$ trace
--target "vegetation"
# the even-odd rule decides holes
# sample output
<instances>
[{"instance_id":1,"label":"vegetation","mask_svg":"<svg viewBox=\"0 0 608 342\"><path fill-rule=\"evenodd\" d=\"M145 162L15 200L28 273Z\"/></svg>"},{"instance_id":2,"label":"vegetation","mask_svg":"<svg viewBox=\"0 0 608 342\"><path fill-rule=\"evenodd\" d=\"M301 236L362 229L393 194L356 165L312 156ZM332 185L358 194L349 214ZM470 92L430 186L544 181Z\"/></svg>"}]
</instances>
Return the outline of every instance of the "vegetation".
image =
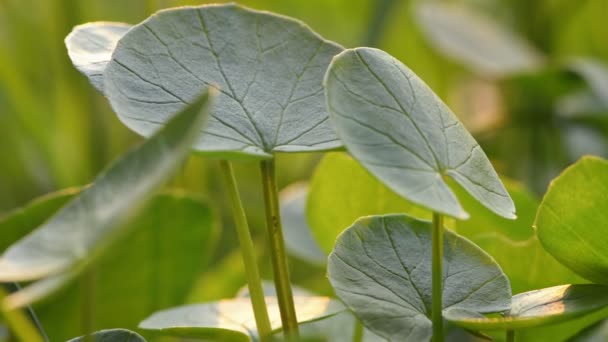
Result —
<instances>
[{"instance_id":1,"label":"vegetation","mask_svg":"<svg viewBox=\"0 0 608 342\"><path fill-rule=\"evenodd\" d=\"M549 29L525 22L537 14L548 28L575 27L595 2L515 2L508 7L516 19L490 17L501 4L467 2L411 1L404 8L413 21L404 31L438 61L433 89L415 71L430 72L423 65L373 47L346 48L324 38L298 19L233 4L214 4L171 8L156 12L138 24L98 21L75 26L65 39L66 52L57 66L69 60L99 94L93 95L74 86L83 79L67 80L56 101L72 120L71 111L87 107L75 95L85 93L93 100L91 122L100 122L98 106L109 106L118 121L90 129L95 134L125 135L116 122L143 138L139 146L125 153L86 185L50 193L6 214L1 220L3 253L0 259L0 307L10 340L157 341L186 339L220 341L468 341L482 340L511 341L602 340L608 338L608 249L605 208L607 163L608 67L598 58L561 58L555 50L562 37L548 42ZM80 173L70 169L57 146L77 151L59 131L47 132L42 107L12 69L0 69L1 101L16 113L5 120L22 128L31 141L17 135L6 138L7 147L18 147L18 158L36 163L41 188L82 184L94 167L85 163ZM374 45L393 36L384 21L403 6L399 1L372 1L370 28L363 45ZM456 115L434 90L451 89L437 81L454 70L470 76L452 89L467 100L453 107L470 115ZM309 183L294 184L279 194L279 186L291 177L305 179L317 163ZM16 12L20 5L10 2L1 6ZM145 7L152 11L162 4L150 0ZM523 184L495 172L494 164L500 172L522 180ZM513 31L500 23L512 21ZM540 204L534 193L544 194Z\"/></svg>"}]
</instances>

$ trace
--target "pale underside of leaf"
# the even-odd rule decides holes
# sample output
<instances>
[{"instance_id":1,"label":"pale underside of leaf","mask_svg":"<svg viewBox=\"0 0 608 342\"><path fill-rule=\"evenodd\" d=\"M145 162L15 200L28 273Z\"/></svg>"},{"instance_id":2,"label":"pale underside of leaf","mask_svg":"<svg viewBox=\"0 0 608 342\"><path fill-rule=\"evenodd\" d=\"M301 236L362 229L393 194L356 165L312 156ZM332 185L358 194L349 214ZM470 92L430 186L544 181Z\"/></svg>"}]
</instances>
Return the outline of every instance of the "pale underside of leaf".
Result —
<instances>
[{"instance_id":1,"label":"pale underside of leaf","mask_svg":"<svg viewBox=\"0 0 608 342\"><path fill-rule=\"evenodd\" d=\"M341 144L329 123L323 93L322 78L333 56L343 50L340 46L325 40L299 21L265 12L256 11L230 4L180 8L161 11L133 28L120 40L104 73L105 92L120 120L137 133L147 136L166 120L168 115L191 101L201 88L214 85L221 90L212 112L210 122L199 137L195 147L199 152L226 157L270 158L274 152L316 151L338 148Z\"/></svg>"},{"instance_id":2,"label":"pale underside of leaf","mask_svg":"<svg viewBox=\"0 0 608 342\"><path fill-rule=\"evenodd\" d=\"M528 71L539 68L542 64L541 54L537 51L531 45L503 27L495 20L487 18L480 13L476 13L462 4L439 3L438 1L419 2L416 7L415 18L432 45L438 50L464 64L471 69L481 74L496 77L506 76L510 74Z\"/></svg>"},{"instance_id":3,"label":"pale underside of leaf","mask_svg":"<svg viewBox=\"0 0 608 342\"><path fill-rule=\"evenodd\" d=\"M126 23L109 22L92 22L75 27L70 34L66 37L65 42L68 52L70 58L77 69L88 78L92 85L99 91L103 93L103 73L107 64L109 61L118 41L132 27Z\"/></svg>"},{"instance_id":4,"label":"pale underside of leaf","mask_svg":"<svg viewBox=\"0 0 608 342\"><path fill-rule=\"evenodd\" d=\"M306 217L306 202L308 194L308 184L304 183L295 183L282 190L280 194L281 214L284 222L284 232L286 248L290 254L300 259L316 265L325 265L327 258L314 239Z\"/></svg>"},{"instance_id":5,"label":"pale underside of leaf","mask_svg":"<svg viewBox=\"0 0 608 342\"><path fill-rule=\"evenodd\" d=\"M517 329L528 328L567 321L577 317L583 316L608 307L608 286L592 284L583 284L581 285L563 285L527 292L513 296L512 303L512 308L509 314L503 317L486 317L480 314L458 308L446 310L443 315L451 322L466 328L480 330L505 329ZM608 309L605 314L608 318Z\"/></svg>"},{"instance_id":6,"label":"pale underside of leaf","mask_svg":"<svg viewBox=\"0 0 608 342\"><path fill-rule=\"evenodd\" d=\"M381 50L369 48L359 48L345 51L334 58L325 79L327 102L331 118L340 137L352 155L380 180L395 192L407 199L440 213L463 219L469 217L442 177L448 176L452 178L481 203L497 214L507 218L515 218L514 204L482 149L450 110L425 83L403 64Z\"/></svg>"},{"instance_id":7,"label":"pale underside of leaf","mask_svg":"<svg viewBox=\"0 0 608 342\"><path fill-rule=\"evenodd\" d=\"M210 303L189 305L157 312L140 323L139 328L146 330L152 330L165 335L202 338L214 336L219 337L224 335L231 336L240 341L250 341L258 338L252 306L249 298L241 298L228 299ZM299 323L313 321L334 315L344 311L344 307L338 302L327 297L301 296L294 296L294 302ZM266 297L269 316L272 328L276 332L280 331L281 326L280 314L276 297Z\"/></svg>"},{"instance_id":8,"label":"pale underside of leaf","mask_svg":"<svg viewBox=\"0 0 608 342\"><path fill-rule=\"evenodd\" d=\"M429 221L419 221L404 215L387 215L361 218L339 237L328 263L328 276L337 295L359 318L368 329L389 340L408 340L417 341L428 340L432 333L430 316L431 312L431 226ZM443 309L459 308L483 313L509 311L511 294L508 279L491 257L467 240L446 230L444 248Z\"/></svg>"},{"instance_id":9,"label":"pale underside of leaf","mask_svg":"<svg viewBox=\"0 0 608 342\"><path fill-rule=\"evenodd\" d=\"M206 92L181 112L177 113L160 131L137 148L126 154L104 172L88 187L41 226L14 244L5 252L0 260L0 281L28 281L82 270L86 265L101 254L107 246L128 232L128 227L122 224L137 213L152 195L173 173L188 156L192 143L207 117L208 95ZM45 286L57 283L49 279Z\"/></svg>"}]
</instances>

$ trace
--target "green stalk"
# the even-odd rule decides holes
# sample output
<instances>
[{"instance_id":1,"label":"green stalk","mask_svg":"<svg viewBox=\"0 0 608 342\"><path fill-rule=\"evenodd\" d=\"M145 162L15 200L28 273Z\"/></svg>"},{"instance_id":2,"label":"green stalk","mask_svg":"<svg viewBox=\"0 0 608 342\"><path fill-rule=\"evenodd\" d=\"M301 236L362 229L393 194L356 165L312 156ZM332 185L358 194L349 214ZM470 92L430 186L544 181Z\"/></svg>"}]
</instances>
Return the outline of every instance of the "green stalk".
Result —
<instances>
[{"instance_id":1,"label":"green stalk","mask_svg":"<svg viewBox=\"0 0 608 342\"><path fill-rule=\"evenodd\" d=\"M515 332L516 331L508 329L510 330L506 330L506 342L515 342Z\"/></svg>"},{"instance_id":2,"label":"green stalk","mask_svg":"<svg viewBox=\"0 0 608 342\"><path fill-rule=\"evenodd\" d=\"M361 342L363 341L364 329L363 325L360 320L356 319L355 321L355 325L354 330L352 342Z\"/></svg>"},{"instance_id":3,"label":"green stalk","mask_svg":"<svg viewBox=\"0 0 608 342\"><path fill-rule=\"evenodd\" d=\"M269 319L262 285L256 261L257 260L251 235L245 213L242 204L232 166L228 161L221 160L220 165L225 178L225 182L229 190L229 195L234 219L245 269L246 276L258 332L262 342L269 341L271 337L271 327Z\"/></svg>"},{"instance_id":4,"label":"green stalk","mask_svg":"<svg viewBox=\"0 0 608 342\"><path fill-rule=\"evenodd\" d=\"M290 281L287 258L279 209L279 203L277 187L275 175L275 167L274 160L265 160L261 162L262 180L265 204L267 227L270 244L271 258L273 269L275 285L283 329L288 339L297 339L299 336L298 324L295 310Z\"/></svg>"},{"instance_id":5,"label":"green stalk","mask_svg":"<svg viewBox=\"0 0 608 342\"><path fill-rule=\"evenodd\" d=\"M84 336L84 342L92 342L93 340L92 334L94 330L94 322L95 298L96 288L95 284L96 280L96 271L94 265L93 268L88 270L82 275L81 282L81 322L82 336Z\"/></svg>"},{"instance_id":6,"label":"green stalk","mask_svg":"<svg viewBox=\"0 0 608 342\"><path fill-rule=\"evenodd\" d=\"M0 287L0 299L2 315L4 318L11 331L19 341L44 342L44 341L37 329L33 326L31 322L21 310L7 310L4 306L4 298L6 297L6 293L4 289Z\"/></svg>"},{"instance_id":7,"label":"green stalk","mask_svg":"<svg viewBox=\"0 0 608 342\"><path fill-rule=\"evenodd\" d=\"M443 248L443 215L434 212L432 222L432 316L433 338L433 342L443 342L444 340L443 322L442 315L442 285L443 279L442 274Z\"/></svg>"}]
</instances>

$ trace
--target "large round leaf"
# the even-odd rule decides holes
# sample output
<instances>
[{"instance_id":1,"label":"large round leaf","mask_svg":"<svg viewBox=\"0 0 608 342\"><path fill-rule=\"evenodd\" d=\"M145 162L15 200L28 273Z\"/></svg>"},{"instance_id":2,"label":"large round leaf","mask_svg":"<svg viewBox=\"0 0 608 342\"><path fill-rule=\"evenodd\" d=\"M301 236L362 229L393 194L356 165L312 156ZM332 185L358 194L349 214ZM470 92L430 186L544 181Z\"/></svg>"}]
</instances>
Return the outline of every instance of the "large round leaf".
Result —
<instances>
[{"instance_id":1,"label":"large round leaf","mask_svg":"<svg viewBox=\"0 0 608 342\"><path fill-rule=\"evenodd\" d=\"M325 40L300 22L289 18L252 10L231 4L196 7L186 7L161 11L130 30L119 42L104 72L105 93L122 122L139 134L148 135L167 119L168 115L192 100L201 89L210 85L217 85L222 90L212 111L212 118L195 145L196 150L225 157L243 156L267 158L277 151L288 152L327 150L341 146L329 123L323 95L322 78L333 56L343 49L337 45Z\"/></svg>"},{"instance_id":2,"label":"large round leaf","mask_svg":"<svg viewBox=\"0 0 608 342\"><path fill-rule=\"evenodd\" d=\"M459 218L468 218L467 214L452 191L445 182L444 177L451 177L480 202L499 215L508 218L515 218L515 209L512 201L482 149L450 110L419 77L404 65L383 51L370 48L358 48L344 51L334 58L326 76L326 95L331 119L348 150L373 174L395 192L409 200L438 212Z\"/></svg>"},{"instance_id":3,"label":"large round leaf","mask_svg":"<svg viewBox=\"0 0 608 342\"><path fill-rule=\"evenodd\" d=\"M122 225L136 213L157 189L165 182L187 157L193 141L207 118L208 96L206 92L190 105L173 116L162 129L139 147L128 153L102 173L94 182L40 227L14 244L5 252L0 260L0 281L28 281L47 277L60 276L82 270L96 257L104 253L107 247L119 237L129 231L129 226Z\"/></svg>"},{"instance_id":4,"label":"large round leaf","mask_svg":"<svg viewBox=\"0 0 608 342\"><path fill-rule=\"evenodd\" d=\"M335 248L329 258L328 267L329 279L336 293L372 332L390 340L405 340L420 341L427 340L432 336L431 308L431 222L419 221L404 215L387 215L361 218L338 238ZM447 230L444 242L443 309L459 308L481 313L500 312L510 309L511 293L508 279L491 257L469 241Z\"/></svg>"},{"instance_id":5,"label":"large round leaf","mask_svg":"<svg viewBox=\"0 0 608 342\"><path fill-rule=\"evenodd\" d=\"M476 330L509 329L513 330L550 324L573 319L608 307L608 286L591 284L582 285L564 285L527 292L513 296L512 303L512 308L509 314L504 317L485 317L481 314L457 308L445 310L444 315L448 321L468 329ZM608 309L605 315L608 316Z\"/></svg>"},{"instance_id":6,"label":"large round leaf","mask_svg":"<svg viewBox=\"0 0 608 342\"><path fill-rule=\"evenodd\" d=\"M242 297L209 303L189 305L160 311L145 319L139 324L141 329L153 331L165 335L184 337L191 337L203 339L211 339L219 341L252 341L258 338L257 330L250 299ZM294 301L299 323L308 322L337 314L344 311L344 307L338 302L327 297L295 296ZM276 297L266 297L271 325L274 331L278 332L281 327L280 313Z\"/></svg>"},{"instance_id":7,"label":"large round leaf","mask_svg":"<svg viewBox=\"0 0 608 342\"><path fill-rule=\"evenodd\" d=\"M567 169L552 182L538 210L535 225L538 237L544 248L563 264L583 277L598 283L608 284L608 242L606 238L608 231L608 161L593 157L584 157L575 164Z\"/></svg>"}]
</instances>

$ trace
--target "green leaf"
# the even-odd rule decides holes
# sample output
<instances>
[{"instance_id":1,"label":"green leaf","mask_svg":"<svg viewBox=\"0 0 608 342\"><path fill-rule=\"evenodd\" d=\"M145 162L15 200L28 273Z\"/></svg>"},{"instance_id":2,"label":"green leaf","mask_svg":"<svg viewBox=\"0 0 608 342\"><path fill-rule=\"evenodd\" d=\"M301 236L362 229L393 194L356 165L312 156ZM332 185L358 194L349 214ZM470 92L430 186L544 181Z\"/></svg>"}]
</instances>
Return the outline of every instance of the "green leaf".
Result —
<instances>
[{"instance_id":1,"label":"green leaf","mask_svg":"<svg viewBox=\"0 0 608 342\"><path fill-rule=\"evenodd\" d=\"M552 182L538 209L535 225L537 235L544 248L560 262L578 274L596 283L608 284L608 242L606 238L608 223L608 161L594 157L584 157L576 163L568 168Z\"/></svg>"},{"instance_id":2,"label":"green leaf","mask_svg":"<svg viewBox=\"0 0 608 342\"><path fill-rule=\"evenodd\" d=\"M583 283L583 279L561 264L542 248L531 227L535 216L539 201L519 183L503 178L504 183L518 209L518 219L508 220L495 215L460 188L453 188L465 208L471 215L471 219L464 221L447 219L446 225L472 241L493 257L509 278L513 293L518 293L531 290L570 283ZM430 212L411 204L392 192L372 176L359 164L345 153L330 153L325 155L314 172L311 182L307 215L314 236L321 247L329 253L336 239L341 232L359 217L375 214L394 213L403 213L420 218L431 218ZM528 329L518 333L518 341L553 341L572 334L600 318L592 314L575 320L544 327Z\"/></svg>"},{"instance_id":3,"label":"green leaf","mask_svg":"<svg viewBox=\"0 0 608 342\"><path fill-rule=\"evenodd\" d=\"M583 316L602 309L608 307L608 286L591 284L581 285L564 285L527 292L513 296L512 303L512 308L509 314L504 317L485 317L481 314L458 308L449 309L444 312L444 317L452 323L465 328L476 330L510 329L514 330L539 326L570 320L577 317ZM605 315L608 316L608 310Z\"/></svg>"},{"instance_id":4,"label":"green leaf","mask_svg":"<svg viewBox=\"0 0 608 342\"><path fill-rule=\"evenodd\" d=\"M66 37L65 42L68 52L70 58L77 69L88 78L92 85L98 90L103 93L103 73L107 65L110 60L117 43L132 26L124 23L108 22L92 22L75 27L70 34Z\"/></svg>"},{"instance_id":5,"label":"green leaf","mask_svg":"<svg viewBox=\"0 0 608 342\"><path fill-rule=\"evenodd\" d=\"M603 320L583 330L568 340L570 342L603 342L608 340L608 320Z\"/></svg>"},{"instance_id":6,"label":"green leaf","mask_svg":"<svg viewBox=\"0 0 608 342\"><path fill-rule=\"evenodd\" d=\"M70 188L39 197L33 200L23 207L12 211L0 218L0 232L2 232L0 239L0 251L4 251L12 244L25 236L38 226L44 223L47 219L76 194L80 192L80 188Z\"/></svg>"},{"instance_id":7,"label":"green leaf","mask_svg":"<svg viewBox=\"0 0 608 342\"><path fill-rule=\"evenodd\" d=\"M416 19L423 32L431 45L445 55L462 63L472 70L484 75L499 77L521 72L533 70L540 67L543 62L539 52L534 49L531 45L504 27L497 25L496 19L484 17L481 13L477 13L459 3L442 3L436 1L419 2L416 7Z\"/></svg>"},{"instance_id":8,"label":"green leaf","mask_svg":"<svg viewBox=\"0 0 608 342\"><path fill-rule=\"evenodd\" d=\"M91 341L100 342L118 342L116 341L125 342L147 342L144 338L135 332L123 329L109 329L95 332L88 338L92 337ZM82 336L68 341L69 342L86 342L90 340L86 337Z\"/></svg>"},{"instance_id":9,"label":"green leaf","mask_svg":"<svg viewBox=\"0 0 608 342\"><path fill-rule=\"evenodd\" d=\"M334 58L326 76L326 94L331 118L339 135L350 152L369 171L391 189L408 200L437 212L462 219L469 217L452 191L443 178L449 175L475 198L498 215L508 218L515 218L515 209L512 201L482 149L450 110L423 81L404 65L383 51L370 48L357 48L343 52Z\"/></svg>"},{"instance_id":10,"label":"green leaf","mask_svg":"<svg viewBox=\"0 0 608 342\"><path fill-rule=\"evenodd\" d=\"M338 238L328 263L328 276L337 295L359 318L369 330L389 340L428 340L432 334L431 311L431 222L420 221L404 215L367 216L358 220ZM510 309L511 292L507 278L492 258L472 243L446 229L444 244L444 278L443 300L444 310L456 308L482 313L501 312Z\"/></svg>"},{"instance_id":11,"label":"green leaf","mask_svg":"<svg viewBox=\"0 0 608 342\"><path fill-rule=\"evenodd\" d=\"M177 114L161 130L139 147L128 153L106 170L87 188L41 226L7 249L0 260L0 281L29 281L49 277L62 277L66 274L81 271L97 257L103 254L114 241L129 231L129 226L124 225L128 219L133 217L155 190L166 181L188 155L191 145L207 118L208 96L206 92L189 106Z\"/></svg>"},{"instance_id":12,"label":"green leaf","mask_svg":"<svg viewBox=\"0 0 608 342\"><path fill-rule=\"evenodd\" d=\"M212 119L194 146L198 151L224 158L235 157L271 158L274 152L295 152L333 149L342 146L329 123L323 93L322 78L333 56L342 50L340 46L325 40L301 22L285 17L229 4L179 8L161 11L130 30L119 42L109 63L104 71L105 93L122 122L139 134L147 136L173 112L193 99L207 85L217 85L221 90L212 112Z\"/></svg>"},{"instance_id":13,"label":"green leaf","mask_svg":"<svg viewBox=\"0 0 608 342\"><path fill-rule=\"evenodd\" d=\"M95 302L95 328L120 327L135 329L141 319L156 310L182 304L191 290L202 269L208 267L213 253L218 231L214 214L205 201L195 195L181 192L173 191L156 196L141 214L130 223L134 233L114 245L105 256L100 259L96 268L97 284ZM37 306L37 311L49 335L57 337L50 340L58 340L70 336L80 328L79 321L82 295L75 284L41 305ZM116 307L121 307L120 312L116 312ZM67 313L72 317L68 320Z\"/></svg>"},{"instance_id":14,"label":"green leaf","mask_svg":"<svg viewBox=\"0 0 608 342\"><path fill-rule=\"evenodd\" d=\"M281 215L283 219L283 224L285 243L286 248L289 254L302 260L315 265L325 265L328 256L320 249L316 241L313 239L311 231L306 218L306 202L308 194L308 185L304 183L294 183L281 191L280 195Z\"/></svg>"},{"instance_id":15,"label":"green leaf","mask_svg":"<svg viewBox=\"0 0 608 342\"><path fill-rule=\"evenodd\" d=\"M307 219L310 224L313 236L323 251L328 254L332 251L337 237L359 217L377 214L404 213L419 218L429 219L433 216L428 210L420 208L403 199L377 180L346 153L330 153L325 155L318 165L312 177L307 204Z\"/></svg>"},{"instance_id":16,"label":"green leaf","mask_svg":"<svg viewBox=\"0 0 608 342\"><path fill-rule=\"evenodd\" d=\"M258 338L250 299L241 297L209 303L189 305L157 312L140 323L139 329L155 331L160 334L181 337L192 337L202 339L209 339L221 341L252 341ZM327 297L295 296L294 300L298 322L308 322L331 316L344 311L344 307L338 302ZM274 331L278 332L281 327L280 313L276 297L266 297L271 325Z\"/></svg>"}]
</instances>

